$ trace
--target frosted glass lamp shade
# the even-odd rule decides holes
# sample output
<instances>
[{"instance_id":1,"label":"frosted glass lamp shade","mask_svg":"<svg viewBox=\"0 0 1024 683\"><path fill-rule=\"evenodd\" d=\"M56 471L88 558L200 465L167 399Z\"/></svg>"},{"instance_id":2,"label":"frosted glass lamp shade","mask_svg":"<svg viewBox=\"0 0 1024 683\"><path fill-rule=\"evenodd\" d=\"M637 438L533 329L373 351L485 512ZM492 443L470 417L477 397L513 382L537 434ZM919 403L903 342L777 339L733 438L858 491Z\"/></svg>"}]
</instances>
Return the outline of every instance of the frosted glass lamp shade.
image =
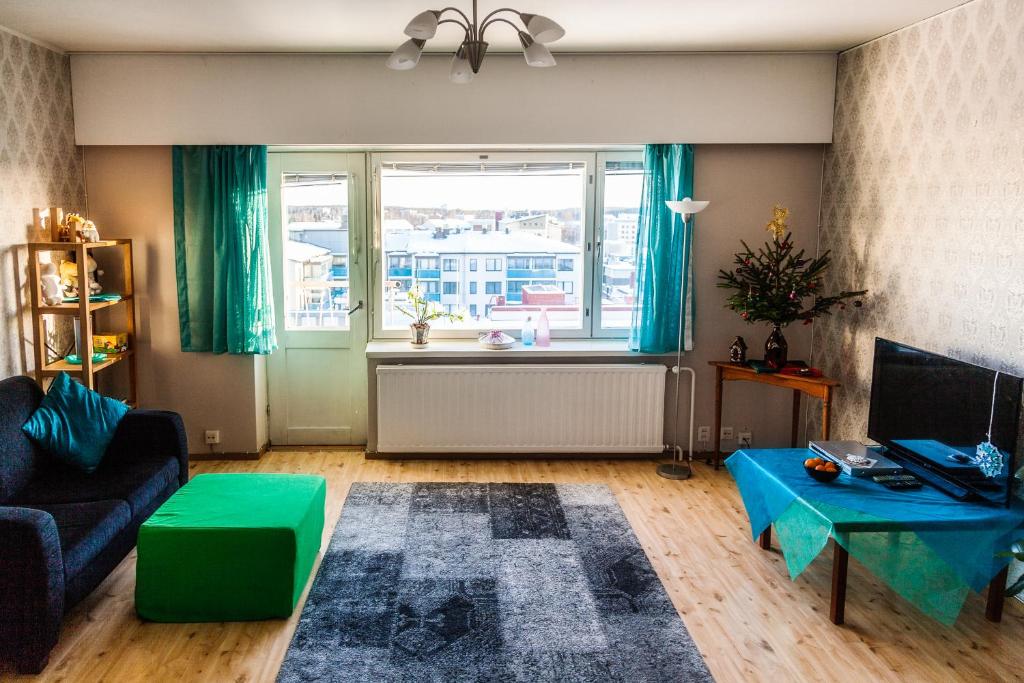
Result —
<instances>
[{"instance_id":1,"label":"frosted glass lamp shade","mask_svg":"<svg viewBox=\"0 0 1024 683\"><path fill-rule=\"evenodd\" d=\"M519 15L526 26L529 33L537 42L544 43L548 43L556 41L565 35L565 30L558 24L552 20L544 16L525 13Z\"/></svg>"},{"instance_id":2,"label":"frosted glass lamp shade","mask_svg":"<svg viewBox=\"0 0 1024 683\"><path fill-rule=\"evenodd\" d=\"M692 215L701 212L709 205L709 201L697 201L688 197L681 200L674 201L670 200L665 202L670 210L683 215L685 221Z\"/></svg>"},{"instance_id":3,"label":"frosted glass lamp shade","mask_svg":"<svg viewBox=\"0 0 1024 683\"><path fill-rule=\"evenodd\" d=\"M557 65L555 59L546 46L530 37L527 33L520 32L519 35L523 48L525 60L530 67L549 67Z\"/></svg>"},{"instance_id":4,"label":"frosted glass lamp shade","mask_svg":"<svg viewBox=\"0 0 1024 683\"><path fill-rule=\"evenodd\" d=\"M412 38L426 40L434 37L438 27L438 13L432 10L427 10L415 16L405 28L404 34Z\"/></svg>"},{"instance_id":5,"label":"frosted glass lamp shade","mask_svg":"<svg viewBox=\"0 0 1024 683\"><path fill-rule=\"evenodd\" d=\"M458 84L465 84L471 82L475 76L469 61L465 56L461 48L452 58L449 77L451 82Z\"/></svg>"},{"instance_id":6,"label":"frosted glass lamp shade","mask_svg":"<svg viewBox=\"0 0 1024 683\"><path fill-rule=\"evenodd\" d=\"M388 58L386 62L387 67L394 70L406 70L413 69L417 64L421 55L425 41L421 39L411 38L398 47Z\"/></svg>"}]
</instances>

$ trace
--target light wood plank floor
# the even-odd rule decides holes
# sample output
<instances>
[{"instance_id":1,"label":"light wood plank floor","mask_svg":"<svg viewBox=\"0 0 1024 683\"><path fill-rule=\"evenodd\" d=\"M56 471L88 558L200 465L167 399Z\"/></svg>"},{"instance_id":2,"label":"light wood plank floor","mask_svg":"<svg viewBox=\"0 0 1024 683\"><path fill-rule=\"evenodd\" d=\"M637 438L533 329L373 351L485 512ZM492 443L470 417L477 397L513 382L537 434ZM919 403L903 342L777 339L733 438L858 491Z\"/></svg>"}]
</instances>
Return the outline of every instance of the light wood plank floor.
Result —
<instances>
[{"instance_id":1,"label":"light wood plank floor","mask_svg":"<svg viewBox=\"0 0 1024 683\"><path fill-rule=\"evenodd\" d=\"M983 599L972 594L957 625L949 629L923 616L852 561L846 626L834 627L827 620L831 554L827 551L795 582L790 582L779 551L763 552L751 542L745 514L728 472L699 465L691 481L673 482L657 477L650 461L367 461L359 451L274 451L257 462L222 461L193 463L192 473L244 471L315 473L328 477L326 542L352 481L471 481L607 483L615 494L717 681L890 681L1017 680L1024 669L1024 608L1010 600L1001 626L983 620ZM0 673L0 679L49 681L248 682L273 681L286 651L301 608L287 621L210 624L156 624L140 622L133 610L134 552L69 616L45 674L35 679Z\"/></svg>"}]
</instances>

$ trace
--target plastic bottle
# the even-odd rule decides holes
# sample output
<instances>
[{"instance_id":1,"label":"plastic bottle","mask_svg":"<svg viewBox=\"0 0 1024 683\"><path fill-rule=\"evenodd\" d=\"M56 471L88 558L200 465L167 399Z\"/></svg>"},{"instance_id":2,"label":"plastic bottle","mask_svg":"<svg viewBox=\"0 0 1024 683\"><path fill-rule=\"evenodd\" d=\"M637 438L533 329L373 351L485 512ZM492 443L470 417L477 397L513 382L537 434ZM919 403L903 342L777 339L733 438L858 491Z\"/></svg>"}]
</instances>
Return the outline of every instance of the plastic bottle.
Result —
<instances>
[{"instance_id":1,"label":"plastic bottle","mask_svg":"<svg viewBox=\"0 0 1024 683\"><path fill-rule=\"evenodd\" d=\"M542 309L538 322L536 334L536 344L541 347L549 347L551 342L549 321L546 313L546 309Z\"/></svg>"},{"instance_id":2,"label":"plastic bottle","mask_svg":"<svg viewBox=\"0 0 1024 683\"><path fill-rule=\"evenodd\" d=\"M535 332L531 317L528 316L523 326L521 333L521 341L524 346L533 346L535 339Z\"/></svg>"}]
</instances>

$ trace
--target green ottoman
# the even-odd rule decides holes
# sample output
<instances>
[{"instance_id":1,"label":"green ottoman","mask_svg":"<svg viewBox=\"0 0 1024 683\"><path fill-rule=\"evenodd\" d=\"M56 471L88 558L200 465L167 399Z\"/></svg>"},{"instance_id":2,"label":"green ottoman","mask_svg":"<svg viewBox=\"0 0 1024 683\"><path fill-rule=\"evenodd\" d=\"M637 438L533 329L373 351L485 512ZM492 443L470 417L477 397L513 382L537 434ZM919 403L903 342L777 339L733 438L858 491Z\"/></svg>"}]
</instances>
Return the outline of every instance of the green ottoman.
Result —
<instances>
[{"instance_id":1,"label":"green ottoman","mask_svg":"<svg viewBox=\"0 0 1024 683\"><path fill-rule=\"evenodd\" d=\"M324 521L326 486L324 477L286 474L203 474L195 477L161 506L139 529L137 548L136 610L143 619L165 622L240 621L290 616L304 587L320 547Z\"/></svg>"}]
</instances>

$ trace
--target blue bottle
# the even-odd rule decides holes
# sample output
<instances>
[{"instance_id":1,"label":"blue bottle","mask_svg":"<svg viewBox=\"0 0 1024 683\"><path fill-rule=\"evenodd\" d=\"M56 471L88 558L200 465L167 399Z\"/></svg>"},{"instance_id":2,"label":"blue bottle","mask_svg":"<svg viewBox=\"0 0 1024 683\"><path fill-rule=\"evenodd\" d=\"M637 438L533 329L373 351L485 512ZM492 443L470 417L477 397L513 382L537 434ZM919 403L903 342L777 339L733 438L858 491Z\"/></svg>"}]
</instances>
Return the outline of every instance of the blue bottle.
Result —
<instances>
[{"instance_id":1,"label":"blue bottle","mask_svg":"<svg viewBox=\"0 0 1024 683\"><path fill-rule=\"evenodd\" d=\"M535 339L535 331L532 322L532 318L528 316L523 326L521 333L521 340L524 346L533 346Z\"/></svg>"}]
</instances>

